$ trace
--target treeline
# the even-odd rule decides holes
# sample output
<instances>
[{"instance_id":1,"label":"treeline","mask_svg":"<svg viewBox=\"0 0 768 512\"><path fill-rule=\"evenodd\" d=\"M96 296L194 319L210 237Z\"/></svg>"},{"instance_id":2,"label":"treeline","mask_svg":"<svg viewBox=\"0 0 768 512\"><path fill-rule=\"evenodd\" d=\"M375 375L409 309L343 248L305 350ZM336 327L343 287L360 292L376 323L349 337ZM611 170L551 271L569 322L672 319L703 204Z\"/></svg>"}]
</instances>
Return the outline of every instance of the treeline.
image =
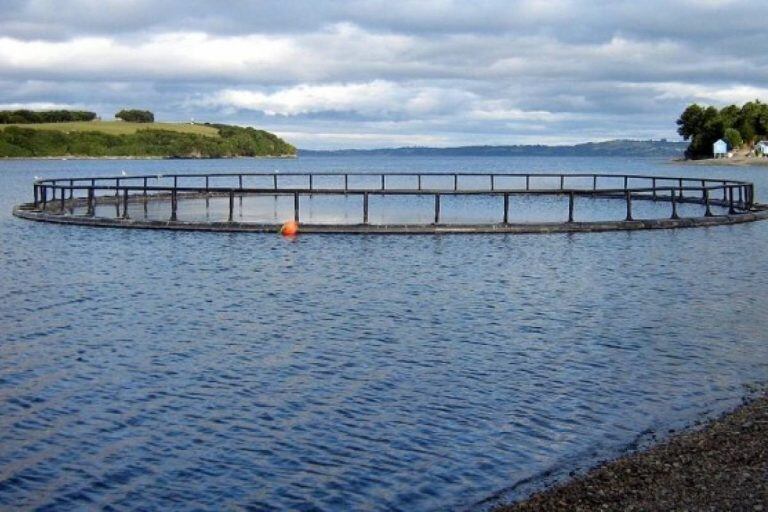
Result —
<instances>
[{"instance_id":1,"label":"treeline","mask_svg":"<svg viewBox=\"0 0 768 512\"><path fill-rule=\"evenodd\" d=\"M140 130L132 134L115 135L97 131L67 132L51 130L40 130L11 126L0 130L0 157L49 157L72 156L106 157L115 156L190 158L211 158L263 156L288 156L296 154L296 148L271 133L262 130L224 125L209 125L218 129L220 137L152 129Z\"/></svg>"},{"instance_id":2,"label":"treeline","mask_svg":"<svg viewBox=\"0 0 768 512\"><path fill-rule=\"evenodd\" d=\"M0 124L17 124L40 123L72 122L81 121L91 121L97 118L96 113L87 111L58 110L42 111L34 111L21 109L19 110L6 110L0 111Z\"/></svg>"},{"instance_id":3,"label":"treeline","mask_svg":"<svg viewBox=\"0 0 768 512\"><path fill-rule=\"evenodd\" d=\"M695 104L688 106L677 121L678 133L686 140L691 140L686 152L686 157L692 159L708 158L713 156L713 143L722 138L729 144L730 148L739 148L746 144L751 147L755 142L768 134L768 105L756 100L747 103L740 107L732 105L719 109L711 106L705 107Z\"/></svg>"}]
</instances>

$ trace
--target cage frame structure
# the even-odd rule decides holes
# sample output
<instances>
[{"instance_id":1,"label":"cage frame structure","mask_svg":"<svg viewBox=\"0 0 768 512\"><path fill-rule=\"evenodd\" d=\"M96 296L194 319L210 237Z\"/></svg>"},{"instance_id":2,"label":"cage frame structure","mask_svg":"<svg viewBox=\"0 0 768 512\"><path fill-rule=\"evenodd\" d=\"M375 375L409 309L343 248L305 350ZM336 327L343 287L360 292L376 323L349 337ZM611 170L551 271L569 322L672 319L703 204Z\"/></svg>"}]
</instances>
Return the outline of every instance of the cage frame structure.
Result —
<instances>
[{"instance_id":1,"label":"cage frame structure","mask_svg":"<svg viewBox=\"0 0 768 512\"><path fill-rule=\"evenodd\" d=\"M238 232L278 232L282 223L258 223L238 221L234 217L235 200L251 196L288 196L293 198L293 217L289 219L300 223L302 233L544 233L677 228L744 223L768 218L768 206L755 202L755 188L751 182L723 179L599 173L430 173L408 172L378 173L345 172L257 173L241 173L172 174L38 179L33 184L33 201L15 207L13 213L18 217L34 221L105 227ZM374 196L414 196L432 196L434 207L433 223L377 224L369 222L369 197ZM362 196L360 222L343 224L303 223L301 212L301 198L315 196ZM503 208L499 222L463 224L442 222L441 199L447 196L499 197L499 207ZM510 222L509 213L512 200L517 196L559 196L568 198L567 220L556 222ZM179 202L191 198L228 197L228 216L226 221L183 221L177 215ZM578 197L602 198L623 201L626 214L622 219L596 221L575 221L575 204ZM129 217L129 204L142 203L146 205L153 201L164 201L170 204L170 216L165 220ZM633 216L633 200L665 202L670 204L669 217L637 220ZM704 205L704 216L680 217L677 206L684 203ZM116 214L112 217L94 216L96 204L114 204ZM410 178L413 186L396 188L390 185L395 177ZM377 186L355 186L350 180L364 178ZM481 188L465 186L470 177L486 184ZM501 186L499 181L513 179L521 184L517 187ZM337 185L329 187L319 186L318 181L336 179ZM245 186L245 180L266 182L267 186ZM426 186L426 182L442 179L448 185ZM727 208L727 214L713 214L712 206ZM622 186L601 186L606 180L620 181ZM555 186L540 187L542 179L554 180ZM288 179L303 182L298 186L284 184ZM576 178L588 186L572 186ZM74 214L75 210L84 208L85 214Z\"/></svg>"}]
</instances>

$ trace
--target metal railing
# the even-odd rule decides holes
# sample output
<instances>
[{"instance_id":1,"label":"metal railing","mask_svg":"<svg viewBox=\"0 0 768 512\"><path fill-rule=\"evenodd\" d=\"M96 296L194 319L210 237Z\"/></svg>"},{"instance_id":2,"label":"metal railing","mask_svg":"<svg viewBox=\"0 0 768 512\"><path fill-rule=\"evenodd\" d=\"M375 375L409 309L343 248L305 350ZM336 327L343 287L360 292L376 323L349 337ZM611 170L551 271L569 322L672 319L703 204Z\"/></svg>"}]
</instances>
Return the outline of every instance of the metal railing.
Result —
<instances>
[{"instance_id":1,"label":"metal railing","mask_svg":"<svg viewBox=\"0 0 768 512\"><path fill-rule=\"evenodd\" d=\"M130 201L169 200L171 208L169 222L178 222L178 204L180 199L192 197L228 196L228 222L234 222L235 197L266 195L293 195L294 220L301 221L300 198L304 196L325 195L362 195L362 224L369 224L369 199L371 195L434 196L434 224L441 223L441 196L491 196L503 198L502 224L509 224L510 197L520 195L542 196L549 195L568 196L568 222L574 222L575 199L582 196L621 199L625 202L626 214L623 220L632 221L632 200L666 201L671 204L670 218L679 219L678 208L679 203L697 203L705 206L704 216L713 216L711 206L727 207L729 214L749 212L755 204L754 185L748 182L722 179L583 173L415 173L411 172L377 173L336 172L332 173L242 173L186 174L64 178L36 180L33 185L33 208L52 213L65 214L76 205L85 205L87 216L93 216L97 203L107 201L116 204L116 218L129 219L128 206ZM411 178L410 186L391 186L395 179ZM485 182L482 188L470 188L466 186L469 179ZM261 180L266 186L245 186L245 180ZM318 182L335 178L335 186L321 187ZM354 186L351 180L369 182L375 185ZM519 183L518 187L503 186L512 179ZM619 182L619 186L601 186L608 181ZM543 180L548 180L549 187L541 187ZM442 186L434 186L436 180L445 182ZM582 186L572 186L577 180Z\"/></svg>"}]
</instances>

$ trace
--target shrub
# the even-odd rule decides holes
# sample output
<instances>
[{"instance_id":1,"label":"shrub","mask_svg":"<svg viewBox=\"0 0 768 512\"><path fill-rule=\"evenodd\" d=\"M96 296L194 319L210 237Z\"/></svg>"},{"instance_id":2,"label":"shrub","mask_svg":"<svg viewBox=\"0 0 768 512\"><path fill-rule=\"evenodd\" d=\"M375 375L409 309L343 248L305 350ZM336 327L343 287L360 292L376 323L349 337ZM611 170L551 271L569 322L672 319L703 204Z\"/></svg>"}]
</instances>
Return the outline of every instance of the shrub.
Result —
<instances>
[{"instance_id":1,"label":"shrub","mask_svg":"<svg viewBox=\"0 0 768 512\"><path fill-rule=\"evenodd\" d=\"M130 109L124 109L115 114L115 118L121 119L126 122L149 123L154 122L154 114L151 112L146 110Z\"/></svg>"}]
</instances>

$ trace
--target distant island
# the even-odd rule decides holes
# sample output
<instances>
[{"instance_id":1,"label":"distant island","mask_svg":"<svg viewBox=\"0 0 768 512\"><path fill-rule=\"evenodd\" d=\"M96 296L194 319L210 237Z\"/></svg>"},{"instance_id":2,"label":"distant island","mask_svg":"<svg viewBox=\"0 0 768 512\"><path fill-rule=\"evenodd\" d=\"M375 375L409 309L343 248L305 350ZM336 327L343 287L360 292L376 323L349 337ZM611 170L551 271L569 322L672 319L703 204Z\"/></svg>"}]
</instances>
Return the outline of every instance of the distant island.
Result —
<instances>
[{"instance_id":1,"label":"distant island","mask_svg":"<svg viewBox=\"0 0 768 512\"><path fill-rule=\"evenodd\" d=\"M469 146L440 148L436 147L406 147L358 150L353 149L324 151L300 149L299 156L495 156L509 157L524 156L556 156L591 157L681 157L687 146L686 142L672 142L664 140L612 140L604 142L594 142L563 146L533 145Z\"/></svg>"},{"instance_id":2,"label":"distant island","mask_svg":"<svg viewBox=\"0 0 768 512\"><path fill-rule=\"evenodd\" d=\"M60 157L136 157L193 158L262 157L288 157L296 155L297 149L272 133L252 128L210 123L156 123L152 112L141 110L122 110L115 116L122 120L114 121L99 121L94 113L85 111L49 111L37 112L26 110L0 111L0 157L31 158Z\"/></svg>"}]
</instances>

